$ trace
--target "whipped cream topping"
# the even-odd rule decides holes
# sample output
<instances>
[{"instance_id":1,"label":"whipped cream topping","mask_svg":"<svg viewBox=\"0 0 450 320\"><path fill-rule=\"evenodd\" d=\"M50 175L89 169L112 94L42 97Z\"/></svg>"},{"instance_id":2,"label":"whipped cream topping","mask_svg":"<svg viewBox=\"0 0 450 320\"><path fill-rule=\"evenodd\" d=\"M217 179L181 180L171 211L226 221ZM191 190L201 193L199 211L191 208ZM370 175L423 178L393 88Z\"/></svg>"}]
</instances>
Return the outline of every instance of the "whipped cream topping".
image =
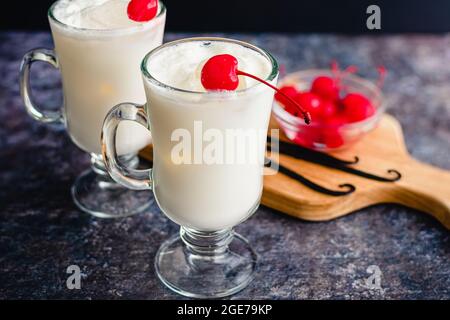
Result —
<instances>
[{"instance_id":1,"label":"whipped cream topping","mask_svg":"<svg viewBox=\"0 0 450 320\"><path fill-rule=\"evenodd\" d=\"M144 24L147 22L137 22L128 18L127 9L129 0L59 0L53 10L54 17L61 22L72 27L88 29L101 30L120 29Z\"/></svg>"},{"instance_id":2,"label":"whipped cream topping","mask_svg":"<svg viewBox=\"0 0 450 320\"><path fill-rule=\"evenodd\" d=\"M147 69L152 76L163 84L179 89L200 92L206 92L201 83L201 70L206 61L213 56L221 54L229 54L235 56L238 60L238 69L247 72L264 79L268 77L271 71L271 65L267 58L255 51L238 44L223 42L205 42L200 40L181 43L161 50L152 56L147 63ZM259 82L250 78L240 76L238 90L253 86Z\"/></svg>"}]
</instances>

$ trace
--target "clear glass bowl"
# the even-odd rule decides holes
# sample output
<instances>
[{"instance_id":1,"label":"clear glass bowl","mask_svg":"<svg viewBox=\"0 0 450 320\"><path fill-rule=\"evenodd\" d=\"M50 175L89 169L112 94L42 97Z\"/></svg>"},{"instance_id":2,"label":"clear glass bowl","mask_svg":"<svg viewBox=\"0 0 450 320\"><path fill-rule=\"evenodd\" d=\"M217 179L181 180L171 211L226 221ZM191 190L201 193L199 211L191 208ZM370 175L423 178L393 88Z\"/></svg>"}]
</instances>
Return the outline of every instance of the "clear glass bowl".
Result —
<instances>
[{"instance_id":1,"label":"clear glass bowl","mask_svg":"<svg viewBox=\"0 0 450 320\"><path fill-rule=\"evenodd\" d=\"M281 128L288 138L292 141L300 145L319 151L330 151L345 148L357 141L367 133L374 129L378 124L386 109L382 92L372 81L350 74L342 73L340 80L342 90L348 93L353 92L362 94L368 98L372 103L376 110L374 114L370 117L361 121L338 125L319 123L313 121L310 125L305 124L303 118L296 117L287 112L277 101L274 102L273 113ZM282 86L290 85L294 86L301 91L309 91L312 83L317 76L328 76L332 77L335 75L329 70L311 69L290 74L281 81Z\"/></svg>"}]
</instances>

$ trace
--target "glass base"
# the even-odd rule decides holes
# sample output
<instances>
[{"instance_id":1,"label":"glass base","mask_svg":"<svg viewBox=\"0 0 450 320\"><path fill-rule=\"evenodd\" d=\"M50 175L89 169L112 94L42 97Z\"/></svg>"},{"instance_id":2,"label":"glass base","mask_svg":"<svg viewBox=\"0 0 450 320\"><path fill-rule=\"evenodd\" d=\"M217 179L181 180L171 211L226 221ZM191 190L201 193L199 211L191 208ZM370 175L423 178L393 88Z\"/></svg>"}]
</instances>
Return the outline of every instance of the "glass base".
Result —
<instances>
[{"instance_id":1,"label":"glass base","mask_svg":"<svg viewBox=\"0 0 450 320\"><path fill-rule=\"evenodd\" d=\"M93 154L91 160L92 164L92 168L82 173L76 180L71 190L73 200L79 209L96 217L101 218L118 218L130 216L142 212L150 206L154 200L152 193L147 191L136 191L128 189L120 185L111 179L105 168L100 156ZM125 157L123 162L130 166L137 166L139 161L136 155Z\"/></svg>"},{"instance_id":2,"label":"glass base","mask_svg":"<svg viewBox=\"0 0 450 320\"><path fill-rule=\"evenodd\" d=\"M158 251L155 262L156 273L161 281L170 289L184 296L196 298L220 298L234 294L246 287L254 277L257 266L257 256L244 237L230 230L226 230L212 233L199 232L181 227L180 236L176 236L165 242Z\"/></svg>"}]
</instances>

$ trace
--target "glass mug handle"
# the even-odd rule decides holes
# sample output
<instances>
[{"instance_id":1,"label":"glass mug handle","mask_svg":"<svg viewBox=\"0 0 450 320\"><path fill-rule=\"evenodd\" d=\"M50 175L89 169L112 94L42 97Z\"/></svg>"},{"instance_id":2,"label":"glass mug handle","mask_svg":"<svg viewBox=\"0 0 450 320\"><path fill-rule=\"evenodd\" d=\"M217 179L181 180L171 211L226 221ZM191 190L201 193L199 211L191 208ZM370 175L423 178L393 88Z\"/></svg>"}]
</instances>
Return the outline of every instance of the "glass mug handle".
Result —
<instances>
[{"instance_id":1,"label":"glass mug handle","mask_svg":"<svg viewBox=\"0 0 450 320\"><path fill-rule=\"evenodd\" d=\"M25 106L26 110L30 116L39 121L45 123L63 122L63 114L61 110L57 111L41 111L34 102L32 98L30 82L30 70L33 63L38 61L47 63L53 66L54 68L59 69L57 58L55 52L52 50L39 48L41 49L35 49L26 53L22 60L20 68L20 90Z\"/></svg>"},{"instance_id":2,"label":"glass mug handle","mask_svg":"<svg viewBox=\"0 0 450 320\"><path fill-rule=\"evenodd\" d=\"M119 163L116 147L116 139L118 127L121 122L126 120L136 122L148 129L148 125L147 116L143 105L139 105L131 103L123 103L114 107L107 115L104 121L101 137L102 149L103 158L107 169L111 177L117 182L130 189L137 190L152 190L152 169L138 170L123 166Z\"/></svg>"}]
</instances>

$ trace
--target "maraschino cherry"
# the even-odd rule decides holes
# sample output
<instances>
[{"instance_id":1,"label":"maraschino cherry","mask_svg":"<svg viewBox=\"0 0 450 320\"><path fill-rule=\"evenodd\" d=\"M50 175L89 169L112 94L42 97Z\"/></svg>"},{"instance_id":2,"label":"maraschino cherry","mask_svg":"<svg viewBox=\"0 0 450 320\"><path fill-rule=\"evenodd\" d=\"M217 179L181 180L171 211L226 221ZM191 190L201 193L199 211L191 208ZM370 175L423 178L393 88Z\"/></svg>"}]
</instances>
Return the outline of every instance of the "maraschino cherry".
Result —
<instances>
[{"instance_id":1,"label":"maraschino cherry","mask_svg":"<svg viewBox=\"0 0 450 320\"><path fill-rule=\"evenodd\" d=\"M298 94L298 93L297 89L293 86L282 86L284 87L280 88L281 93L279 92L278 91L275 95L275 100L278 101L284 105L285 105L287 109L291 105L289 101L284 96L286 95L293 99L295 99ZM297 113L297 109L293 107L292 113L293 111L296 115Z\"/></svg>"},{"instance_id":2,"label":"maraschino cherry","mask_svg":"<svg viewBox=\"0 0 450 320\"><path fill-rule=\"evenodd\" d=\"M132 20L138 22L145 22L149 21L154 18L157 14L158 10L158 0L133 0L128 3L127 11L128 17Z\"/></svg>"},{"instance_id":3,"label":"maraschino cherry","mask_svg":"<svg viewBox=\"0 0 450 320\"><path fill-rule=\"evenodd\" d=\"M204 88L208 90L227 90L231 91L236 90L239 84L238 71L238 60L234 56L227 54L222 54L214 56L207 61L203 67L201 73L201 81Z\"/></svg>"},{"instance_id":4,"label":"maraschino cherry","mask_svg":"<svg viewBox=\"0 0 450 320\"><path fill-rule=\"evenodd\" d=\"M342 104L344 108L344 112L347 119L351 122L355 122L360 121L366 119L370 117L375 113L375 109L373 105L369 99L363 95L359 93L348 93L342 101Z\"/></svg>"},{"instance_id":5,"label":"maraschino cherry","mask_svg":"<svg viewBox=\"0 0 450 320\"><path fill-rule=\"evenodd\" d=\"M327 99L333 101L339 99L339 87L336 79L326 76L318 76L313 82L311 86L311 91L316 94L325 99Z\"/></svg>"},{"instance_id":6,"label":"maraschino cherry","mask_svg":"<svg viewBox=\"0 0 450 320\"><path fill-rule=\"evenodd\" d=\"M236 90L239 84L239 80L238 76L244 76L249 77L266 85L276 91L279 97L283 97L285 101L289 102L291 106L295 106L302 115L304 119L305 123L309 124L311 121L310 113L306 111L285 91L289 90L281 90L269 83L254 75L238 70L238 61L234 56L227 54L222 54L211 57L204 65L201 72L201 83L206 90Z\"/></svg>"},{"instance_id":7,"label":"maraschino cherry","mask_svg":"<svg viewBox=\"0 0 450 320\"><path fill-rule=\"evenodd\" d=\"M317 122L332 116L336 113L337 109L336 104L331 100L325 99L313 92L299 92L296 97L295 100L307 110ZM289 112L288 108L285 110Z\"/></svg>"},{"instance_id":8,"label":"maraschino cherry","mask_svg":"<svg viewBox=\"0 0 450 320\"><path fill-rule=\"evenodd\" d=\"M341 133L341 127L347 123L347 119L340 115L336 115L329 118L325 121L325 125L321 133L321 142L327 146L325 147L332 148L336 148L340 147L345 143L344 138Z\"/></svg>"}]
</instances>

